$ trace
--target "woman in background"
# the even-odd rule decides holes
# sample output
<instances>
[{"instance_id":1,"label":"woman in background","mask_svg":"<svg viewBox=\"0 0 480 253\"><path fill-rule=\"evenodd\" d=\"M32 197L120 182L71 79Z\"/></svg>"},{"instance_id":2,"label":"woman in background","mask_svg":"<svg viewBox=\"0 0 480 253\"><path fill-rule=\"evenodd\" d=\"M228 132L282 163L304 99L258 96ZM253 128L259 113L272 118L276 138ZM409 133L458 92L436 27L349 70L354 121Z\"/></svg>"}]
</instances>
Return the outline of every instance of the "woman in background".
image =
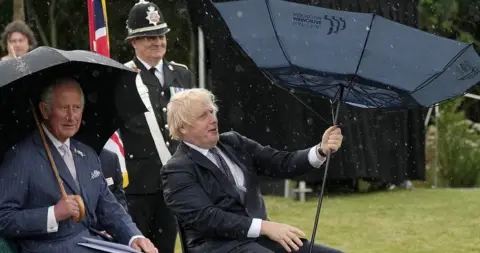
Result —
<instances>
[{"instance_id":1,"label":"woman in background","mask_svg":"<svg viewBox=\"0 0 480 253\"><path fill-rule=\"evenodd\" d=\"M1 61L11 59L15 57L21 56L27 53L36 47L37 43L34 34L30 28L23 21L17 20L10 23L5 27L4 31L1 36L1 42L2 50L8 54L1 58Z\"/></svg>"}]
</instances>

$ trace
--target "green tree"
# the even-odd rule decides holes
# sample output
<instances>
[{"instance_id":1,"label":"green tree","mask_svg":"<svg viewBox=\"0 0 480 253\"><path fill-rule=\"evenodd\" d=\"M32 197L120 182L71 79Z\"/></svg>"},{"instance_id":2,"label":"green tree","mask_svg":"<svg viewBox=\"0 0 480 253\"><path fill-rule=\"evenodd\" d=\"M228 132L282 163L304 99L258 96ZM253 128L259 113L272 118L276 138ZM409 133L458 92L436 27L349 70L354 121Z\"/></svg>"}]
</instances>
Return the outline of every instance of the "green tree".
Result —
<instances>
[{"instance_id":1,"label":"green tree","mask_svg":"<svg viewBox=\"0 0 480 253\"><path fill-rule=\"evenodd\" d=\"M432 33L451 38L467 42L473 42L478 49L480 46L480 41L478 37L480 30L480 13L479 8L480 4L480 0L420 0L419 4L420 24L421 28Z\"/></svg>"},{"instance_id":2,"label":"green tree","mask_svg":"<svg viewBox=\"0 0 480 253\"><path fill-rule=\"evenodd\" d=\"M480 161L480 154L477 147L480 143L480 135L472 129L472 125L468 120L465 112L472 108L480 106L476 100L461 97L440 105L440 118L438 124L438 151L437 153L440 167L439 174L443 182L452 187L469 187L478 185L478 180L480 173L477 168ZM419 12L420 28L431 33L441 36L465 42L473 43L478 53L480 47L480 27L479 23L480 19L480 11L479 13L480 0L420 0L419 5ZM478 87L471 92L479 93Z\"/></svg>"}]
</instances>

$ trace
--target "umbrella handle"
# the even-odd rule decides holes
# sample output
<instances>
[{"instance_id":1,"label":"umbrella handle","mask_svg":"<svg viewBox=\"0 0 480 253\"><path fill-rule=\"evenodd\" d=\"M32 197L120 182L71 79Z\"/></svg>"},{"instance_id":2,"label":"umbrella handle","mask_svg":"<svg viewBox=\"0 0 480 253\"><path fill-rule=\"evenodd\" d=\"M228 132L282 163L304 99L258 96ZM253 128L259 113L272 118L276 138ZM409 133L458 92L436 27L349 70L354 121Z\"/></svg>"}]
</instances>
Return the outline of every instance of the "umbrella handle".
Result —
<instances>
[{"instance_id":1,"label":"umbrella handle","mask_svg":"<svg viewBox=\"0 0 480 253\"><path fill-rule=\"evenodd\" d=\"M38 129L39 129L41 139L45 149L48 157L56 178L59 185L62 196L62 198L66 198L67 194L64 187L63 182L59 175L58 169L56 165L52 155L51 150L46 139L45 134L42 127L41 126L34 106L32 101L30 100L29 100L34 118ZM78 223L80 221L85 217L85 206L83 201L81 197L77 195L74 196L74 197L79 206L79 216L73 217L73 220Z\"/></svg>"},{"instance_id":2,"label":"umbrella handle","mask_svg":"<svg viewBox=\"0 0 480 253\"><path fill-rule=\"evenodd\" d=\"M313 247L314 244L317 231L318 223L322 206L324 194L324 190L327 178L328 171L330 163L331 157L331 153L333 152L328 152L326 160L325 170L324 173L321 189L320 196L318 200L317 208L316 213L314 225L310 242L309 253L312 253ZM332 111L333 125L337 125L340 109L340 105L342 101L343 96L344 88L345 87L341 86L336 106L335 115L332 107Z\"/></svg>"}]
</instances>

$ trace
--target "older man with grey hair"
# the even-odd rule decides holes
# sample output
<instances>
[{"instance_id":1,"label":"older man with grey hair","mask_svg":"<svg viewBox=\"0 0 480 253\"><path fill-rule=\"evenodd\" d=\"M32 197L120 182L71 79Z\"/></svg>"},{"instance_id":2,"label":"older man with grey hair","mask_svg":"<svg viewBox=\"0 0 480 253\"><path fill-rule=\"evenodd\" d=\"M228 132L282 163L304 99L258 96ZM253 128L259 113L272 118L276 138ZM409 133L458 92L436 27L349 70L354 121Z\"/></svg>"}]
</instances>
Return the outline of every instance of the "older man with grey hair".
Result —
<instances>
[{"instance_id":1,"label":"older man with grey hair","mask_svg":"<svg viewBox=\"0 0 480 253\"><path fill-rule=\"evenodd\" d=\"M151 242L143 236L131 219L109 190L103 176L100 161L95 151L88 146L72 138L80 128L85 101L81 86L73 79L68 77L55 80L42 94L39 106L42 118L42 126L54 160L68 196L63 198L43 145L39 131L36 131L13 147L6 154L0 169L0 237L12 238L20 244L21 252L47 252L56 253L73 252L84 253L96 251L78 245L86 237L102 239L92 228L100 225L118 242L146 252L158 252ZM80 216L80 206L74 195L79 195L83 199L86 214L83 220L75 223L74 218Z\"/></svg>"},{"instance_id":2,"label":"older man with grey hair","mask_svg":"<svg viewBox=\"0 0 480 253\"><path fill-rule=\"evenodd\" d=\"M219 134L217 116L217 108L214 95L205 89L191 89L175 94L170 100L167 110L168 122L172 137L183 141L172 157L163 167L161 173L164 186L164 195L167 205L176 216L184 234L189 252L196 253L204 252L217 253L223 252L236 253L266 253L291 251L308 252L310 242L304 238L305 234L297 228L289 225L270 221L267 216L266 208L260 191L259 176L266 176L278 178L292 178L320 168L329 152L335 152L340 148L343 138L340 128L334 125L325 131L318 145L306 149L293 152L280 151L260 144L237 133L232 131ZM312 253L338 253L338 250L315 244Z\"/></svg>"}]
</instances>

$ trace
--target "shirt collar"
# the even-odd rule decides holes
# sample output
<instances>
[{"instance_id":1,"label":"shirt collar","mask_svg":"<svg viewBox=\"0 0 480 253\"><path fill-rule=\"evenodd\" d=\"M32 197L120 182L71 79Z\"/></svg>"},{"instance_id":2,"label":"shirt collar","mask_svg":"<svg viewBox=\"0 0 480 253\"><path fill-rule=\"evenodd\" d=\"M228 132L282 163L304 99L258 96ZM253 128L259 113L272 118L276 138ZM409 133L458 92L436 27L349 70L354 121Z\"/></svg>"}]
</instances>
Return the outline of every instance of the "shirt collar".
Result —
<instances>
[{"instance_id":1,"label":"shirt collar","mask_svg":"<svg viewBox=\"0 0 480 253\"><path fill-rule=\"evenodd\" d=\"M184 141L185 144L198 151L204 155L204 156L208 156L207 155L209 151L208 149L201 148L195 145Z\"/></svg>"},{"instance_id":2,"label":"shirt collar","mask_svg":"<svg viewBox=\"0 0 480 253\"><path fill-rule=\"evenodd\" d=\"M44 124L42 124L42 128L43 128L45 132L48 137L52 142L57 149L59 149L64 143L70 150L70 140L69 138L63 143L59 141L56 137L55 138L51 132L46 128Z\"/></svg>"},{"instance_id":3,"label":"shirt collar","mask_svg":"<svg viewBox=\"0 0 480 253\"><path fill-rule=\"evenodd\" d=\"M162 73L163 71L163 60L162 58L156 66L154 66L158 71ZM138 59L147 69L148 70L152 68L152 66L151 66L147 63L137 56Z\"/></svg>"}]
</instances>

